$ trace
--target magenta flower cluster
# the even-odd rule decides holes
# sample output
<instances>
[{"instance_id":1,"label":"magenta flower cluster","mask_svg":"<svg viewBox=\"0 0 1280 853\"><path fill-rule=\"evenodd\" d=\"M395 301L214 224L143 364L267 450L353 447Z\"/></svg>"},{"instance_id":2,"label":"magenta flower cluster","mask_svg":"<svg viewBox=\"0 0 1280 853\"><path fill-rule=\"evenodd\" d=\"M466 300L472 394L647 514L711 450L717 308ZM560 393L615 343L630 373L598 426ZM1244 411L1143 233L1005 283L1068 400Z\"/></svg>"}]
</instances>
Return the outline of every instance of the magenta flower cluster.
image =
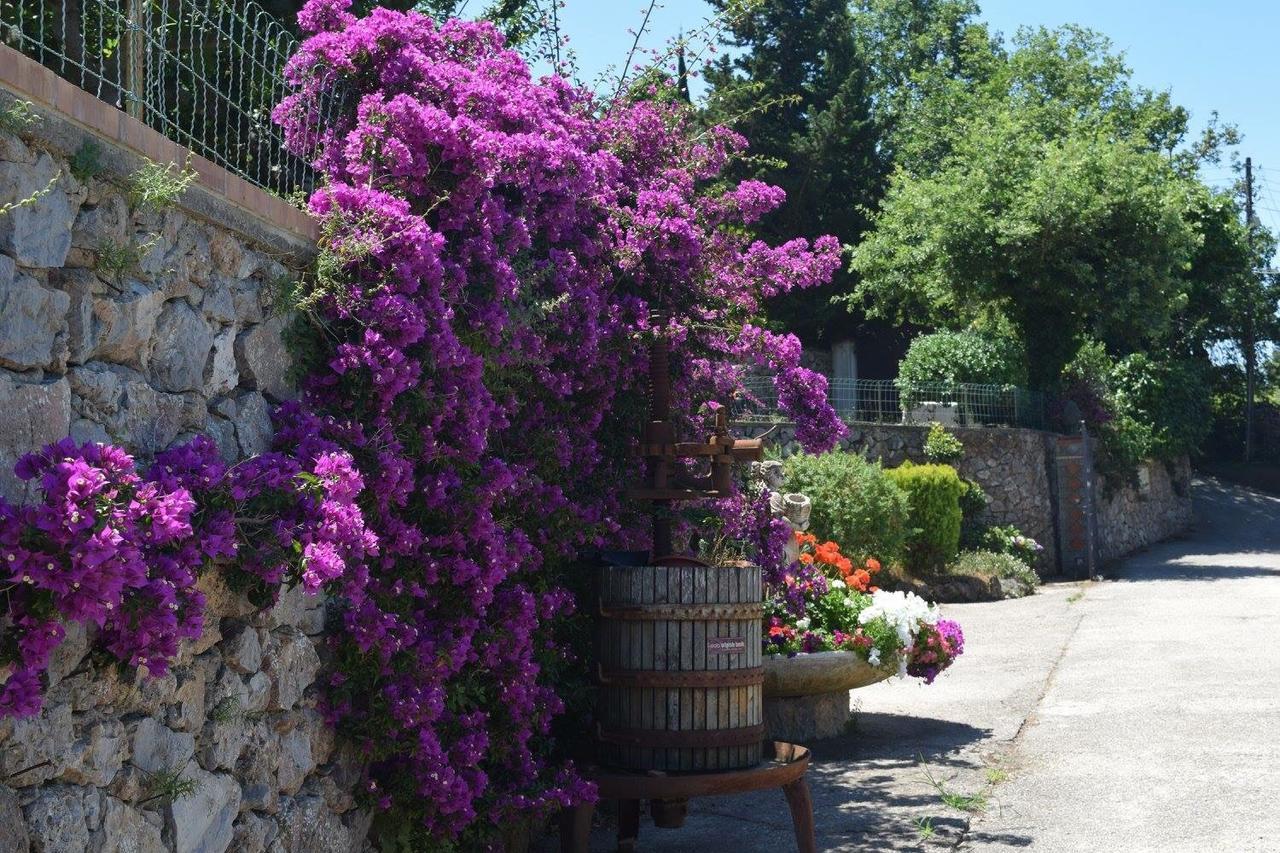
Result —
<instances>
[{"instance_id":1,"label":"magenta flower cluster","mask_svg":"<svg viewBox=\"0 0 1280 853\"><path fill-rule=\"evenodd\" d=\"M22 458L15 469L20 478L37 482L42 499L19 509L0 500L0 556L5 597L0 616L4 640L0 648L0 673L8 672L0 688L0 717L38 713L51 652L64 640L66 623L79 622L92 626L95 644L123 663L145 668L151 676L165 674L183 639L197 638L203 630L205 597L196 586L199 574L215 565L260 606L269 606L283 583L301 583L312 592L333 577L357 571L377 545L354 501L363 486L349 456L335 449L308 455L265 454L227 469L211 439L202 436L158 455L145 475L138 474L133 458L117 447L64 440Z\"/></svg>"},{"instance_id":2,"label":"magenta flower cluster","mask_svg":"<svg viewBox=\"0 0 1280 853\"><path fill-rule=\"evenodd\" d=\"M908 654L907 671L909 675L922 678L928 685L963 652L964 646L963 632L959 624L951 620L941 619L934 623L923 623Z\"/></svg>"},{"instance_id":3,"label":"magenta flower cluster","mask_svg":"<svg viewBox=\"0 0 1280 853\"><path fill-rule=\"evenodd\" d=\"M208 555L193 535L192 520L195 504L190 492L179 484L161 484L138 476L132 457L116 448L94 444L78 445L68 438L20 460L15 470L21 479L37 482L44 500L18 509L0 500L0 553L6 605L0 620L9 623L0 652L0 666L10 670L0 690L0 716L26 716L40 710L43 676L53 651L64 639L66 621L85 622L97 627L99 644L121 661L163 674L183 638L199 637L203 624L204 597L195 587L196 573Z\"/></svg>"},{"instance_id":4,"label":"magenta flower cluster","mask_svg":"<svg viewBox=\"0 0 1280 853\"><path fill-rule=\"evenodd\" d=\"M729 403L749 370L768 369L811 450L830 448L842 431L816 376L799 365L799 341L751 325L766 297L827 282L841 261L838 242L830 237L773 247L747 238L745 226L782 202L781 190L751 180L728 188L717 177L746 141L721 127L701 132L680 106L644 101L606 103L554 76L538 80L491 26L379 9L358 20L346 0L311 0L298 18L308 37L285 72L294 89L274 113L292 149L311 158L327 179L310 204L323 226L324 275L313 301L335 343L327 360L306 382L302 408L285 419L314 421L309 437L350 451L366 485L359 504L379 549L359 570L324 574L347 606L330 697L332 716L364 747L372 765L368 792L439 842L470 832L468 844L516 816L588 797L591 789L547 761L549 725L562 706L542 664L559 654L552 627L571 605L555 581L594 546L617 547L643 529L620 497L637 473L627 448L640 429L650 340L661 334L672 343L673 395L687 430L707 429L711 402Z\"/></svg>"}]
</instances>

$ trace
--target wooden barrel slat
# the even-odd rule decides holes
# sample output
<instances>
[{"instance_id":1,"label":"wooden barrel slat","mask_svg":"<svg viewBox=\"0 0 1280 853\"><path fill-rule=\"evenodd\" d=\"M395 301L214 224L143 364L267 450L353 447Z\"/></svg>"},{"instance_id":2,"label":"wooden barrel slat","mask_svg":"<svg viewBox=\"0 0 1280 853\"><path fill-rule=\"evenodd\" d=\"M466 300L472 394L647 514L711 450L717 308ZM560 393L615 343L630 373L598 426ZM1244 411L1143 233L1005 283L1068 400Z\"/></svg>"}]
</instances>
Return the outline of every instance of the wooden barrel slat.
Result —
<instances>
[{"instance_id":1,"label":"wooden barrel slat","mask_svg":"<svg viewBox=\"0 0 1280 853\"><path fill-rule=\"evenodd\" d=\"M600 586L601 734L605 762L635 770L726 770L758 765L762 754L761 581L759 568L745 567L674 566L606 566Z\"/></svg>"}]
</instances>

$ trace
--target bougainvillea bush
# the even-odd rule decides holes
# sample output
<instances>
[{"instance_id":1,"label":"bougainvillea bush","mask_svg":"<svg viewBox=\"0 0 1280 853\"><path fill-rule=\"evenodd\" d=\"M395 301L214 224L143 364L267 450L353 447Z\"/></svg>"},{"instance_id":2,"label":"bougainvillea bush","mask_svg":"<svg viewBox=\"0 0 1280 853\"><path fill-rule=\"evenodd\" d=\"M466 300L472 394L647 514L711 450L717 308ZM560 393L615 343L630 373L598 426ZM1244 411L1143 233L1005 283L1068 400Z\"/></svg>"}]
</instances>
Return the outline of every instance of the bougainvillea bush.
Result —
<instances>
[{"instance_id":1,"label":"bougainvillea bush","mask_svg":"<svg viewBox=\"0 0 1280 853\"><path fill-rule=\"evenodd\" d=\"M298 17L309 36L285 72L294 89L274 114L292 149L312 159L325 178L309 203L324 232L316 282L305 300L322 341L295 418L312 418L319 436L349 451L367 488L358 503L379 550L356 572L326 572L325 586L346 603L329 698L332 715L370 758L369 793L426 847L457 838L472 848L512 818L592 795L570 770L547 762L549 724L561 705L544 665L560 655L549 626L571 606L556 579L593 547L624 544L639 529L619 495L636 474L626 456L644 406L648 343L658 334L670 339L676 413L685 429L706 429L710 403L728 403L748 369L768 368L804 442L821 451L844 429L826 401L825 379L799 366L800 342L751 323L765 297L826 282L841 261L834 237L772 246L748 239L745 226L782 202L782 191L758 182L722 183L718 173L746 142L723 128L700 130L678 103L602 101L556 77L537 80L491 26L379 9L357 20L344 0L312 0Z\"/></svg>"},{"instance_id":2,"label":"bougainvillea bush","mask_svg":"<svg viewBox=\"0 0 1280 853\"><path fill-rule=\"evenodd\" d=\"M860 565L842 554L837 542L819 542L812 534L796 532L800 553L794 571L786 573L781 584L770 585L765 618L764 653L792 655L829 651L849 651L859 654L873 666L893 669L901 676L912 675L930 683L963 652L963 634L957 622L942 619L937 607L912 593L882 591L871 583L881 568L879 561L870 557ZM804 568L817 568L818 581Z\"/></svg>"}]
</instances>

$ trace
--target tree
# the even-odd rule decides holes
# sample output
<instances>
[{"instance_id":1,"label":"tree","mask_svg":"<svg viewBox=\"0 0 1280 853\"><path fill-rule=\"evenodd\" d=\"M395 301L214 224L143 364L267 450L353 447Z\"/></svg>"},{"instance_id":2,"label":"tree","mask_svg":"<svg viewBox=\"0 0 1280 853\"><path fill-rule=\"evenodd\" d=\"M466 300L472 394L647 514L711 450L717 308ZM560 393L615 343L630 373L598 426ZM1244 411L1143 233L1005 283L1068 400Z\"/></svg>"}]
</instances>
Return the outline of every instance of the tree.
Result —
<instances>
[{"instance_id":1,"label":"tree","mask_svg":"<svg viewBox=\"0 0 1280 853\"><path fill-rule=\"evenodd\" d=\"M904 114L896 135L900 158L874 229L856 250L852 268L862 279L850 302L879 316L957 327L993 310L1006 317L1027 345L1030 382L1050 387L1085 339L1100 339L1114 355L1126 355L1164 338L1187 299L1185 273L1201 241L1193 216L1198 189L1180 152L1187 135L1187 114L1167 96L1131 85L1129 70L1104 37L1078 27L1019 31L1011 53L991 52L984 76L934 86Z\"/></svg>"},{"instance_id":2,"label":"tree","mask_svg":"<svg viewBox=\"0 0 1280 853\"><path fill-rule=\"evenodd\" d=\"M832 233L846 243L857 241L868 225L867 207L881 195L885 168L878 151L879 136L872 118L865 63L857 52L851 11L846 0L765 0L730 20L726 43L734 49L706 72L711 91L706 111L707 122L728 124L751 140L750 155L738 164L735 177L760 179L784 188L788 202L763 220L757 231L767 240ZM768 314L811 341L825 332L822 313L833 295L850 287L847 279L802 296L772 300ZM730 0L712 0L712 6L723 13Z\"/></svg>"}]
</instances>

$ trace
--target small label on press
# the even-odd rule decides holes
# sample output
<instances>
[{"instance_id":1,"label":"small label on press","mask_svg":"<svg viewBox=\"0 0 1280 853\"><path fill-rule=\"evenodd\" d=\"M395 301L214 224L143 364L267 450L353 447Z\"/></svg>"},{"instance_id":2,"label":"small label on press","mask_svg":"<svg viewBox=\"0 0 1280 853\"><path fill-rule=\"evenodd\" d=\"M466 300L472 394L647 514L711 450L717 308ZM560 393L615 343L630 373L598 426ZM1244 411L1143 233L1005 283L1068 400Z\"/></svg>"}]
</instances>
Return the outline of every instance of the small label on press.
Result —
<instances>
[{"instance_id":1,"label":"small label on press","mask_svg":"<svg viewBox=\"0 0 1280 853\"><path fill-rule=\"evenodd\" d=\"M726 655L741 654L746 651L746 644L744 639L739 637L715 637L707 639L706 650L708 655Z\"/></svg>"}]
</instances>

